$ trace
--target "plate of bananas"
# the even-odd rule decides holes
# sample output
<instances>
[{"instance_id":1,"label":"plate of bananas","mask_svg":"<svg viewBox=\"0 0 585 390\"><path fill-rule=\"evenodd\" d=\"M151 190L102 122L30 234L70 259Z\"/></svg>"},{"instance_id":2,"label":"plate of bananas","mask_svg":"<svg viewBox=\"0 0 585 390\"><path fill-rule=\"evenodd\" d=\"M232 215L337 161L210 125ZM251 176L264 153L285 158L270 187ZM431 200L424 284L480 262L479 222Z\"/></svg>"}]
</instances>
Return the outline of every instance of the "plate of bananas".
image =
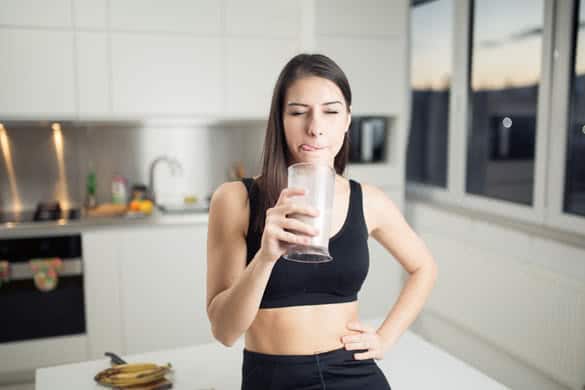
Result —
<instances>
[{"instance_id":1,"label":"plate of bananas","mask_svg":"<svg viewBox=\"0 0 585 390\"><path fill-rule=\"evenodd\" d=\"M149 390L162 390L172 388L172 383L165 376L173 372L170 362L165 365L160 365L153 363L127 363L116 355L112 353L107 353L112 359L112 367L103 370L96 374L94 378L99 384L116 389Z\"/></svg>"}]
</instances>

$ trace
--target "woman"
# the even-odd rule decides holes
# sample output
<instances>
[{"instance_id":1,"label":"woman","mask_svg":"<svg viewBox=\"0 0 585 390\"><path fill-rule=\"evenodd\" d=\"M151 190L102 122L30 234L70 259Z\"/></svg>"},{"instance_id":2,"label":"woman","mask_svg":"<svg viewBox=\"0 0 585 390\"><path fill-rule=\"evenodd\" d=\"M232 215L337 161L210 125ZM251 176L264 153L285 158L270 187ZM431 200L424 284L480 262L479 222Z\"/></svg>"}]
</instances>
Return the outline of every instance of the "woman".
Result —
<instances>
[{"instance_id":1,"label":"woman","mask_svg":"<svg viewBox=\"0 0 585 390\"><path fill-rule=\"evenodd\" d=\"M343 71L327 56L300 54L289 61L282 71L275 86L264 144L261 176L222 184L212 196L209 214L207 286L207 310L214 336L226 346L232 346L241 335L245 334L242 375L242 389L391 389L376 363L415 319L422 307L436 279L436 265L425 245L410 228L393 202L377 187L348 180L342 176L348 159L348 133L351 117L351 91ZM289 198L303 194L303 189L286 189L287 167L295 162L326 161L337 171L329 248L334 260L328 263L304 264L281 259L288 243L304 243L319 232L289 215L297 213L315 217L318 210L292 205ZM411 275L394 306L378 330L359 322L357 294L368 272L368 236L375 238L393 255Z\"/></svg>"}]
</instances>

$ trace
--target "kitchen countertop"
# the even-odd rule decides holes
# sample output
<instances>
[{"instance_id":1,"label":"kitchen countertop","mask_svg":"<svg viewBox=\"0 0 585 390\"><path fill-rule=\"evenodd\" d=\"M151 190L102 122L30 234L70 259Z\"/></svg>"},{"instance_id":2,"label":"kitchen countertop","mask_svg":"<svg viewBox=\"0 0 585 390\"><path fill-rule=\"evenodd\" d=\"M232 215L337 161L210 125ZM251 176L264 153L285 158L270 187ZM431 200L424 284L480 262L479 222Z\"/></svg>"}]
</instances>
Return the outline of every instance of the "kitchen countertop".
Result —
<instances>
[{"instance_id":1,"label":"kitchen countertop","mask_svg":"<svg viewBox=\"0 0 585 390\"><path fill-rule=\"evenodd\" d=\"M30 237L46 235L55 235L77 233L98 229L123 227L144 226L195 224L208 223L208 212L204 211L198 212L192 212L181 214L164 214L157 210L150 216L135 216L129 217L125 216L113 217L83 217L79 219L55 221L32 222L18 223L6 223L0 224L0 239L5 238L13 238Z\"/></svg>"},{"instance_id":2,"label":"kitchen countertop","mask_svg":"<svg viewBox=\"0 0 585 390\"><path fill-rule=\"evenodd\" d=\"M429 388L446 389L502 390L507 388L476 369L453 356L408 329L382 360L377 361L393 389L414 390ZM173 389L206 390L231 390L240 388L243 339L241 337L232 348L225 347L218 342L136 355L122 356L128 362L153 362L159 364L171 363L174 370L172 376L167 376L174 384ZM36 373L36 390L71 389L79 390L90 389L107 389L92 380L96 373L110 366L108 358L98 360L38 369ZM373 326L380 325L382 318L363 321Z\"/></svg>"}]
</instances>

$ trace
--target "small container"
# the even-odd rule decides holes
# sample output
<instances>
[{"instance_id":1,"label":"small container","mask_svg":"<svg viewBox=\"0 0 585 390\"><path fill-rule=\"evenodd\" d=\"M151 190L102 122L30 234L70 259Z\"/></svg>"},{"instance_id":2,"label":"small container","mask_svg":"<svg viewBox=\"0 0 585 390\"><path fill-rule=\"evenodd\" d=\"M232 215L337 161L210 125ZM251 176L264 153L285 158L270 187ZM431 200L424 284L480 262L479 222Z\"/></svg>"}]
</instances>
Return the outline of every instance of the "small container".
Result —
<instances>
[{"instance_id":1,"label":"small container","mask_svg":"<svg viewBox=\"0 0 585 390\"><path fill-rule=\"evenodd\" d=\"M117 204L128 204L128 199L127 180L122 176L113 176L112 183L112 203Z\"/></svg>"},{"instance_id":2,"label":"small container","mask_svg":"<svg viewBox=\"0 0 585 390\"><path fill-rule=\"evenodd\" d=\"M140 184L134 184L132 187L132 191L131 200L136 200L138 201L147 199L147 189L146 185Z\"/></svg>"}]
</instances>

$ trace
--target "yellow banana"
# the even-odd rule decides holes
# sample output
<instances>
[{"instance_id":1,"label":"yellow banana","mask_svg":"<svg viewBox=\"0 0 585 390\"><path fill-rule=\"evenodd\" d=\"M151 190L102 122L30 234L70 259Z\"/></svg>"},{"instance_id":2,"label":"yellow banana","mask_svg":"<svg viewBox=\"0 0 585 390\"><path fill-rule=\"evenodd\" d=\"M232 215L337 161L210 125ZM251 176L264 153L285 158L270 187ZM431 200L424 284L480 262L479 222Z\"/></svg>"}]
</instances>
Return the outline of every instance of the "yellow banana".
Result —
<instances>
[{"instance_id":1,"label":"yellow banana","mask_svg":"<svg viewBox=\"0 0 585 390\"><path fill-rule=\"evenodd\" d=\"M127 364L116 365L106 370L109 373L128 373L140 371L157 368L158 365L151 363L133 363Z\"/></svg>"},{"instance_id":2,"label":"yellow banana","mask_svg":"<svg viewBox=\"0 0 585 390\"><path fill-rule=\"evenodd\" d=\"M163 379L165 375L171 371L171 366L169 362L167 365L160 366L149 363L137 363L133 364L128 364L118 365L104 370L98 373L94 379L99 383L103 385L120 388L125 388L133 386L146 384Z\"/></svg>"}]
</instances>

